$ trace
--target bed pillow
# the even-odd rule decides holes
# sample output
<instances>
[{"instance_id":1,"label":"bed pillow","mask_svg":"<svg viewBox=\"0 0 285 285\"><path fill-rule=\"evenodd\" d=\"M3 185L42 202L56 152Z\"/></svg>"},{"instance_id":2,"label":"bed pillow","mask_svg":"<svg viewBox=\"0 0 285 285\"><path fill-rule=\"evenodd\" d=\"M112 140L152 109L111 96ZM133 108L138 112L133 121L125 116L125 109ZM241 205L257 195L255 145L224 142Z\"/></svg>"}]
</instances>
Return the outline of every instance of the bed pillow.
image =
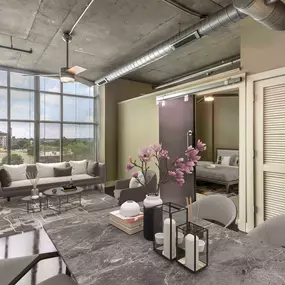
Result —
<instances>
[{"instance_id":1,"label":"bed pillow","mask_svg":"<svg viewBox=\"0 0 285 285\"><path fill-rule=\"evenodd\" d=\"M218 156L217 160L217 164L224 165L225 165L229 166L230 164L231 157L229 156Z\"/></svg>"},{"instance_id":2,"label":"bed pillow","mask_svg":"<svg viewBox=\"0 0 285 285\"><path fill-rule=\"evenodd\" d=\"M239 156L235 156L233 159L233 161L232 165L235 166L239 166Z\"/></svg>"},{"instance_id":3,"label":"bed pillow","mask_svg":"<svg viewBox=\"0 0 285 285\"><path fill-rule=\"evenodd\" d=\"M87 160L83 160L81 161L69 161L70 165L72 168L72 175L82 174L86 174L87 172Z\"/></svg>"},{"instance_id":4,"label":"bed pillow","mask_svg":"<svg viewBox=\"0 0 285 285\"><path fill-rule=\"evenodd\" d=\"M37 171L38 174L37 174L39 178L54 177L54 168L65 168L66 166L66 162L61 162L59 163L36 163Z\"/></svg>"},{"instance_id":5,"label":"bed pillow","mask_svg":"<svg viewBox=\"0 0 285 285\"><path fill-rule=\"evenodd\" d=\"M13 182L14 181L26 180L26 174L27 164L13 165L8 165L4 164L3 167L10 175Z\"/></svg>"}]
</instances>

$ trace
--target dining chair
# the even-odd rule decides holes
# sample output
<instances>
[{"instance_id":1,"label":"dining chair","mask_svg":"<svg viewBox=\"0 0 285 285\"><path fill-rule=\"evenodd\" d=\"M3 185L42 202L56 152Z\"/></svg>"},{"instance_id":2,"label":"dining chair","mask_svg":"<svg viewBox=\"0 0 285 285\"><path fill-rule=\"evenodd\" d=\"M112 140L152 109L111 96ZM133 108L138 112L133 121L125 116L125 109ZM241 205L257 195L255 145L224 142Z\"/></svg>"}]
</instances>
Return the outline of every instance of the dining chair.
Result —
<instances>
[{"instance_id":1,"label":"dining chair","mask_svg":"<svg viewBox=\"0 0 285 285\"><path fill-rule=\"evenodd\" d=\"M47 253L28 256L12 258L4 259L0 260L0 285L13 285L17 284L26 273L30 270L40 261L45 259L52 258L58 256L58 252L54 252L50 253ZM76 285L72 278L67 275L61 274L50 278L40 283L39 285Z\"/></svg>"},{"instance_id":2,"label":"dining chair","mask_svg":"<svg viewBox=\"0 0 285 285\"><path fill-rule=\"evenodd\" d=\"M254 229L248 233L248 236L257 240L268 243L272 245L280 246L285 247L285 215L283 214L284 215L279 215L269 219L265 221L259 225Z\"/></svg>"},{"instance_id":3,"label":"dining chair","mask_svg":"<svg viewBox=\"0 0 285 285\"><path fill-rule=\"evenodd\" d=\"M61 274L52 277L38 284L39 285L77 285L77 284L72 278L67 275L63 274Z\"/></svg>"},{"instance_id":4,"label":"dining chair","mask_svg":"<svg viewBox=\"0 0 285 285\"><path fill-rule=\"evenodd\" d=\"M234 202L230 199L222 195L211 195L197 201L192 204L192 213L193 217L197 217L208 220L213 221L220 223L226 227L228 227L234 223L237 215L237 210Z\"/></svg>"},{"instance_id":5,"label":"dining chair","mask_svg":"<svg viewBox=\"0 0 285 285\"><path fill-rule=\"evenodd\" d=\"M148 193L156 193L157 189L157 178L156 173L150 170L148 170L146 179L147 181L146 185L139 187L133 188L129 188L130 180L130 179L117 180L115 184L115 186L114 195L117 200L119 205L123 204L124 202L128 200L132 200L136 202L140 202L143 201Z\"/></svg>"}]
</instances>

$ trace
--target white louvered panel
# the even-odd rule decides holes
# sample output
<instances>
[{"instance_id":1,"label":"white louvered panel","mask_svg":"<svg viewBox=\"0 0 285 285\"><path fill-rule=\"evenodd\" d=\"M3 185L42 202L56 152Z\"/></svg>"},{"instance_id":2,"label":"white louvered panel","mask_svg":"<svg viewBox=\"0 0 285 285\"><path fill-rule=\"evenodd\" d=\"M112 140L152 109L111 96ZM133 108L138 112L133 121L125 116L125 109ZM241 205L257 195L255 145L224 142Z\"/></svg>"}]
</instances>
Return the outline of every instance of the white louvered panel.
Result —
<instances>
[{"instance_id":1,"label":"white louvered panel","mask_svg":"<svg viewBox=\"0 0 285 285\"><path fill-rule=\"evenodd\" d=\"M284 214L285 214L285 175L280 173L266 172L264 174L264 214L265 220L266 220L277 215Z\"/></svg>"},{"instance_id":2,"label":"white louvered panel","mask_svg":"<svg viewBox=\"0 0 285 285\"><path fill-rule=\"evenodd\" d=\"M285 164L285 84L281 84L276 86L265 87L263 101L264 105L263 116L263 129L264 159L264 163L272 163Z\"/></svg>"}]
</instances>

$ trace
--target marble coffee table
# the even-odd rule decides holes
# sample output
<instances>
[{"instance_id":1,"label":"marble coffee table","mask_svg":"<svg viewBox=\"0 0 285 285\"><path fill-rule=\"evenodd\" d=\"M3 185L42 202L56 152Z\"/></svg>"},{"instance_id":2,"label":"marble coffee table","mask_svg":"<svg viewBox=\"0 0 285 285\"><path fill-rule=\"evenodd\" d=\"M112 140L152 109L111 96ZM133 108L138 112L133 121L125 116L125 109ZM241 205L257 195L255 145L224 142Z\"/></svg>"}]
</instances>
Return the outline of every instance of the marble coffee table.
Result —
<instances>
[{"instance_id":1,"label":"marble coffee table","mask_svg":"<svg viewBox=\"0 0 285 285\"><path fill-rule=\"evenodd\" d=\"M62 209L62 205L65 204L69 203L69 197L75 196L74 197L78 198L78 203L74 206L68 207L68 210L82 206L81 203L81 196L84 189L83 187L75 187L78 189L74 190L70 190L65 192L62 187L58 187L50 189L44 191L44 193L48 200L47 203L47 207L52 210L58 212L56 213L60 214ZM57 204L55 204L51 202L55 200L57 200Z\"/></svg>"}]
</instances>

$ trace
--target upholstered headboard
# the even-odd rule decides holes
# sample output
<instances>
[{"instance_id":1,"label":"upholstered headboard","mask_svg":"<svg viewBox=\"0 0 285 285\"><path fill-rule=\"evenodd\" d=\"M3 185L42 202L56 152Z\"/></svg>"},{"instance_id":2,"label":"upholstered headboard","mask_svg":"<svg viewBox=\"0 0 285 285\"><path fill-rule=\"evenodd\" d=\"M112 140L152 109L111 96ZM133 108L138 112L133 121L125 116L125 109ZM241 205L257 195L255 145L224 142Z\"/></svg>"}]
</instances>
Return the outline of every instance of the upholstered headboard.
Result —
<instances>
[{"instance_id":1,"label":"upholstered headboard","mask_svg":"<svg viewBox=\"0 0 285 285\"><path fill-rule=\"evenodd\" d=\"M239 150L229 149L219 149L215 150L217 151L217 157L220 156L231 156L231 157L235 156L239 156Z\"/></svg>"}]
</instances>

